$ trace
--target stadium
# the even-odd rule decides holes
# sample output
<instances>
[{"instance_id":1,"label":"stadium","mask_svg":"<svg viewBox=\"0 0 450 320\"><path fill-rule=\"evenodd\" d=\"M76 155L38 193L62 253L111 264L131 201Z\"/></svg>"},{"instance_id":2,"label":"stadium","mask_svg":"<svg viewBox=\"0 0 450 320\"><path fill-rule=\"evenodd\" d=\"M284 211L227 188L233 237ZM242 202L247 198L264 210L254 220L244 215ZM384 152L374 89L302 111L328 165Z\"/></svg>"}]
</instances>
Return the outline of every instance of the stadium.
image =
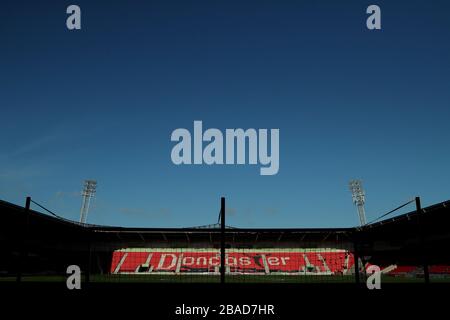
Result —
<instances>
[{"instance_id":1,"label":"stadium","mask_svg":"<svg viewBox=\"0 0 450 320\"><path fill-rule=\"evenodd\" d=\"M0 237L2 256L0 268L0 280L12 282L44 282L65 281L67 266L78 265L82 271L84 282L123 282L150 283L181 282L195 283L204 282L266 283L363 283L368 275L366 271L370 265L380 266L383 281L394 283L438 283L450 281L450 231L447 227L450 223L450 200L423 208L419 207L407 213L358 227L340 228L303 228L263 229L226 227L224 219L219 224L192 228L131 228L95 225L72 221L62 218L35 202L42 210L36 211L29 208L32 201L29 197L25 208L0 200L0 210L2 218ZM221 212L225 218L226 211L223 200Z\"/></svg>"}]
</instances>

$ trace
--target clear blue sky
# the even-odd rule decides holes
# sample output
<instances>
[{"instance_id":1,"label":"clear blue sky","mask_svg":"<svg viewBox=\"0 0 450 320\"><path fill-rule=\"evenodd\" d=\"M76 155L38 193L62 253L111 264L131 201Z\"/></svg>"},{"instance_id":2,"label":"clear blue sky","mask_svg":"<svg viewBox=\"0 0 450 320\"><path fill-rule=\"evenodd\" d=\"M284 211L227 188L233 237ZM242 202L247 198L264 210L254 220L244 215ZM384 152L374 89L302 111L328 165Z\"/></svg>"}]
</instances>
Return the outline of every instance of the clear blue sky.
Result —
<instances>
[{"instance_id":1,"label":"clear blue sky","mask_svg":"<svg viewBox=\"0 0 450 320\"><path fill-rule=\"evenodd\" d=\"M358 221L348 188L349 179L362 178L367 193L366 208L368 221L419 194L426 205L450 199L450 18L450 3L446 1L163 1L5 1L0 5L0 199L23 205L27 195L64 217L78 220L81 201L80 192L84 178L98 180L98 192L87 222L112 225L159 227L184 227L217 222L220 196L227 196L229 211L228 224L241 227L333 227L357 225ZM225 128L280 128L280 170L277 176L259 176L259 166L175 166L170 159L172 130L184 127L192 130L193 120L202 120L205 127ZM365 29L366 7L374 3L381 5L383 30L374 32ZM71 32L65 28L66 6L77 3L82 9L82 31Z\"/></svg>"}]
</instances>

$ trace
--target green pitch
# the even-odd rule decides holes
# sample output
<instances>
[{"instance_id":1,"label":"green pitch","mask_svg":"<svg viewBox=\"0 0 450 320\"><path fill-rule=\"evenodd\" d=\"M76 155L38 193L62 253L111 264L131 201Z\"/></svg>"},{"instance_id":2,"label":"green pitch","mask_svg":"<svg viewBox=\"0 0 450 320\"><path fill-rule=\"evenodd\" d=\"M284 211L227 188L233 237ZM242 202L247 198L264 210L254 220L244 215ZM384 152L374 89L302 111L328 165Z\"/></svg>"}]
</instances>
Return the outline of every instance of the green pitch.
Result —
<instances>
[{"instance_id":1,"label":"green pitch","mask_svg":"<svg viewBox=\"0 0 450 320\"><path fill-rule=\"evenodd\" d=\"M90 275L90 281L96 283L220 283L220 276L216 275L151 275L119 275ZM286 283L290 284L301 283L317 283L332 284L345 283L349 284L355 282L355 278L351 275L339 276L319 276L291 275L287 276L279 275L227 275L225 281L228 283ZM22 282L66 282L66 276L34 275L36 276L22 276ZM382 276L382 283L424 283L423 278L413 277L402 277ZM450 283L450 277L432 277L430 282L439 283ZM0 277L0 281L12 282L16 281L16 277ZM361 282L366 281L362 277ZM85 279L83 276L82 280L84 283Z\"/></svg>"}]
</instances>

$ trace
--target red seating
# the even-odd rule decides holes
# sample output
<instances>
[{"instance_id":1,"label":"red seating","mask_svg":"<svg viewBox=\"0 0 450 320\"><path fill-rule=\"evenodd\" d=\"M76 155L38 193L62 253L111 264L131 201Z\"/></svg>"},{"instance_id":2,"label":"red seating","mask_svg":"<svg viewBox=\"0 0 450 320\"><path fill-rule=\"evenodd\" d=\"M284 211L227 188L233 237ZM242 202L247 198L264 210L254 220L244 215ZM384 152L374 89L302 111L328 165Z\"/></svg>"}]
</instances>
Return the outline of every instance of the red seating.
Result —
<instances>
[{"instance_id":1,"label":"red seating","mask_svg":"<svg viewBox=\"0 0 450 320\"><path fill-rule=\"evenodd\" d=\"M415 266L397 266L395 269L388 273L389 274L393 275L404 274L411 274L418 271L418 268Z\"/></svg>"},{"instance_id":2,"label":"red seating","mask_svg":"<svg viewBox=\"0 0 450 320\"><path fill-rule=\"evenodd\" d=\"M257 273L274 274L279 273L288 274L292 273L319 274L344 274L353 267L354 260L352 254L343 250L292 250L259 250L243 249L227 251L226 265L228 273L252 274ZM220 264L220 252L215 249L208 250L162 249L125 249L114 251L111 266L111 273L136 273L149 272L172 273L206 273L217 272Z\"/></svg>"},{"instance_id":3,"label":"red seating","mask_svg":"<svg viewBox=\"0 0 450 320\"><path fill-rule=\"evenodd\" d=\"M419 266L398 266L386 274L390 275L399 276L406 275L410 275L423 274L423 267ZM431 274L435 274L450 275L450 266L444 265L432 265L434 266L429 266L429 273Z\"/></svg>"},{"instance_id":4,"label":"red seating","mask_svg":"<svg viewBox=\"0 0 450 320\"><path fill-rule=\"evenodd\" d=\"M444 265L434 265L429 267L429 273L434 274L442 274L449 275L450 273L450 266Z\"/></svg>"},{"instance_id":5,"label":"red seating","mask_svg":"<svg viewBox=\"0 0 450 320\"><path fill-rule=\"evenodd\" d=\"M246 274L319 274L327 275L334 274L353 274L354 258L353 253L342 250L306 249L272 250L262 250L242 249L240 250L228 250L226 259L227 273ZM110 269L111 273L191 273L219 273L220 253L218 249L123 249L114 252ZM401 266L379 266L383 270L387 268L392 269L384 274L396 276L412 275L423 273L423 269L417 266ZM450 274L450 266L437 265L429 267L430 274Z\"/></svg>"}]
</instances>

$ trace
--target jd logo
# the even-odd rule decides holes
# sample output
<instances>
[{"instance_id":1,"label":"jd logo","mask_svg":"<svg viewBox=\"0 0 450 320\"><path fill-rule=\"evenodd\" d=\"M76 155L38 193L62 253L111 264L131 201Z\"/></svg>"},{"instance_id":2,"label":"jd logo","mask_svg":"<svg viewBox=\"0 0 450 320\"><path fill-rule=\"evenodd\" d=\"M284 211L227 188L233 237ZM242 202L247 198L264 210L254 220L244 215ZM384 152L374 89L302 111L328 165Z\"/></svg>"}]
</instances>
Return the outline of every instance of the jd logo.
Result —
<instances>
[{"instance_id":1,"label":"jd logo","mask_svg":"<svg viewBox=\"0 0 450 320\"><path fill-rule=\"evenodd\" d=\"M81 271L79 266L75 265L71 265L67 267L66 273L69 274L69 275L66 281L67 288L70 290L77 289L81 289Z\"/></svg>"},{"instance_id":2,"label":"jd logo","mask_svg":"<svg viewBox=\"0 0 450 320\"><path fill-rule=\"evenodd\" d=\"M375 265L372 265L367 268L367 274L371 275L367 278L366 284L368 289L370 290L377 289L381 289L381 271L379 266Z\"/></svg>"}]
</instances>

